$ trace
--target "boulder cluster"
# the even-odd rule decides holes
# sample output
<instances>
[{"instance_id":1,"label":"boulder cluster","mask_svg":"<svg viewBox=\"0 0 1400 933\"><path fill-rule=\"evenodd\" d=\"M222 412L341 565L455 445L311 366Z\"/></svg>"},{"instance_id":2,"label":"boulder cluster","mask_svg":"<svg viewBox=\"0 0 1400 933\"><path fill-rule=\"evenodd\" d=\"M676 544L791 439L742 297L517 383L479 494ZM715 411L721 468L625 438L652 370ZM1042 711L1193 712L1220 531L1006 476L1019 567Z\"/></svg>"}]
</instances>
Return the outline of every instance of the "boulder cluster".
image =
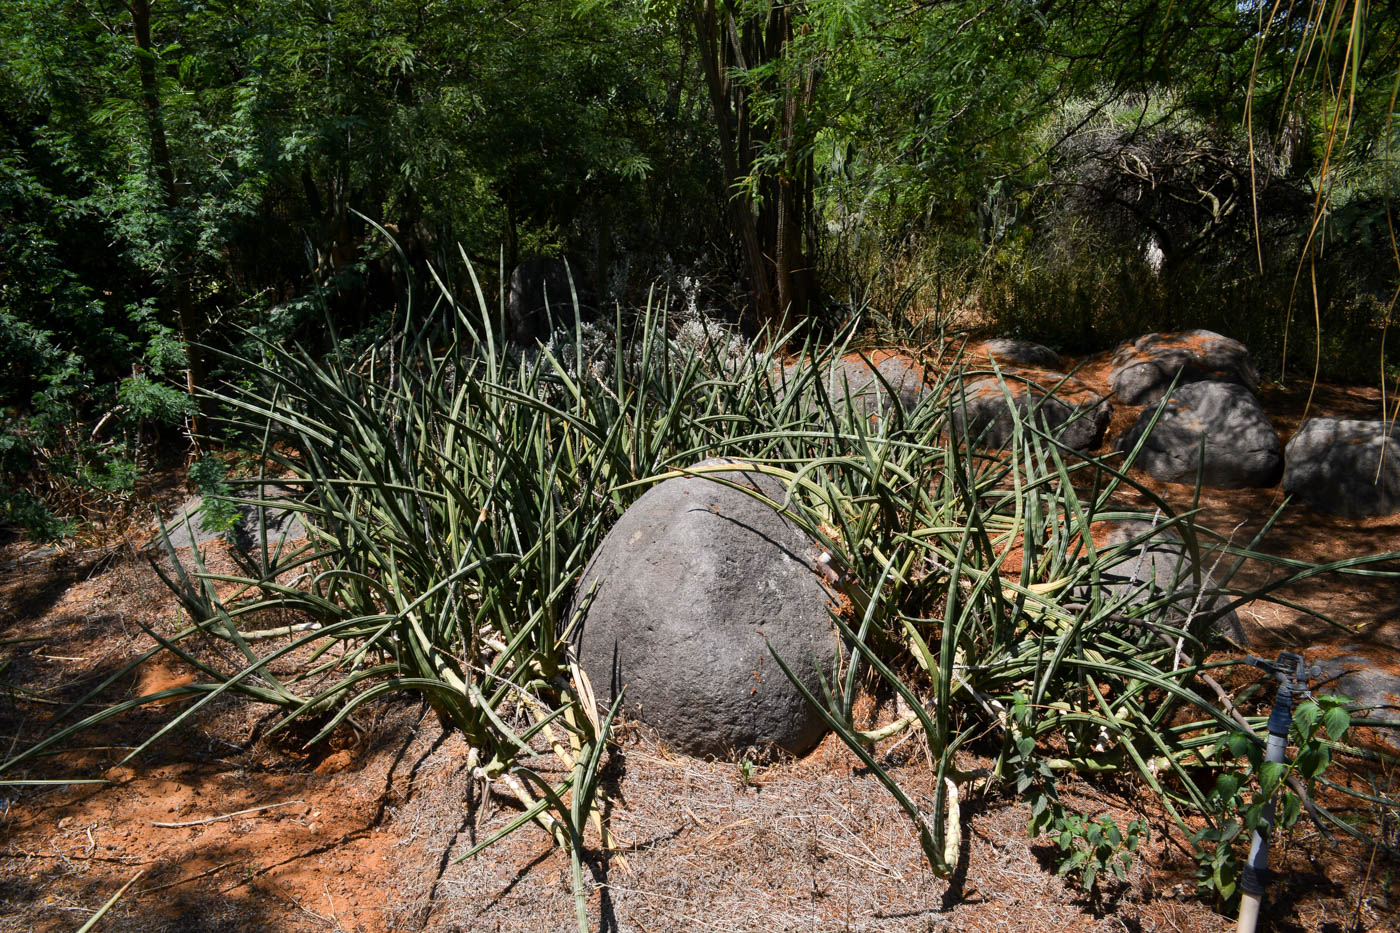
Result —
<instances>
[{"instance_id":1,"label":"boulder cluster","mask_svg":"<svg viewBox=\"0 0 1400 933\"><path fill-rule=\"evenodd\" d=\"M998 447L1010 441L1014 407L1018 420L1029 421L1068 448L1087 451L1099 447L1114 404L1127 408L1142 406L1134 424L1110 440L1112 450L1131 457L1131 465L1160 481L1228 489L1281 487L1296 500L1326 514L1355 519L1400 513L1400 426L1387 422L1310 418L1285 445L1258 399L1259 374L1245 345L1212 331L1149 334L1119 346L1112 358L1106 399L1059 370L1059 360L1051 350L1024 341L1004 339L986 341L977 351L998 363L998 376L970 382L963 390L966 399L954 411L954 421L969 438L985 447Z\"/></svg>"},{"instance_id":2,"label":"boulder cluster","mask_svg":"<svg viewBox=\"0 0 1400 933\"><path fill-rule=\"evenodd\" d=\"M1205 330L1171 334L1151 334L1122 345L1114 354L1108 379L1110 401L1071 376L1060 373L1051 350L1021 341L986 341L979 350L998 365L997 377L975 381L965 387L966 401L954 411L954 423L971 425L967 436L986 447L1000 447L1010 439L1013 406L1021 421L1027 421L1069 449L1084 451L1099 447L1111 420L1114 406L1143 406L1137 421L1111 441L1113 450L1131 454L1133 465L1160 481L1234 488L1276 485L1283 473L1283 450L1277 434L1254 394L1260 381L1247 349L1236 341Z\"/></svg>"},{"instance_id":3,"label":"boulder cluster","mask_svg":"<svg viewBox=\"0 0 1400 933\"><path fill-rule=\"evenodd\" d=\"M627 712L651 724L672 748L687 755L732 757L760 750L808 751L826 727L776 661L780 657L810 694L821 696L821 680L830 676L840 648L829 615L841 597L828 585L821 549L785 510L786 489L754 464L708 460L652 488L628 509L597 550L575 591L576 650L602 706L623 694ZM1386 423L1309 419L1286 446L1256 396L1260 379L1246 346L1217 333L1198 331L1143 336L1116 349L1101 393L1062 369L1060 357L1049 348L1010 338L985 341L964 358L963 378L948 395L950 440L996 450L1028 428L1072 451L1107 450L1159 481L1233 489L1278 485L1318 511L1355 518L1400 511L1400 447ZM1206 619L1214 632L1239 645L1247 643L1240 621L1205 567L1196 566L1175 529L1138 522L1110 522L1093 527L1096 548L1110 556L1093 596L1125 607L1137 603L1167 608L1166 623L1186 627ZM922 366L904 354L887 353L834 359L816 374L797 362L773 373L780 392L819 384L803 401L869 419L911 414L932 391ZM1351 667L1332 672L1338 688L1376 692L1362 659L1347 655ZM1116 405L1130 419L1116 437L1106 438Z\"/></svg>"}]
</instances>

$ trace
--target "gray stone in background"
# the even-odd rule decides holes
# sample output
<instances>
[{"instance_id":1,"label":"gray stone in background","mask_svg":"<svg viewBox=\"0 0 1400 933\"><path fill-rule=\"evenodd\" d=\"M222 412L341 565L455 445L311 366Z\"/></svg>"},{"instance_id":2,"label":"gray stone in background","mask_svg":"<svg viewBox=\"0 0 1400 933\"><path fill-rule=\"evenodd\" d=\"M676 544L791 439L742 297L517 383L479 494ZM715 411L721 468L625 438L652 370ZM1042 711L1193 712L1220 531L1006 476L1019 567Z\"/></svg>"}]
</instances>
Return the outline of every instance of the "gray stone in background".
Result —
<instances>
[{"instance_id":1,"label":"gray stone in background","mask_svg":"<svg viewBox=\"0 0 1400 933\"><path fill-rule=\"evenodd\" d=\"M251 504L240 505L238 523L227 533L206 527L200 508L204 500L197 496L188 500L175 515L166 518L165 524L170 543L175 548L207 547L211 542L227 540L245 554L261 548L257 507ZM277 541L293 541L307 538L307 532L299 512L278 508L268 505L265 510L265 523L268 542L274 549ZM267 496L270 500L290 497L290 489L269 489ZM153 527L155 534L149 544L154 547L162 546L158 522Z\"/></svg>"},{"instance_id":2,"label":"gray stone in background","mask_svg":"<svg viewBox=\"0 0 1400 933\"><path fill-rule=\"evenodd\" d=\"M1029 366L1053 370L1058 369L1060 365L1059 355L1049 348L1034 342L1017 338L1000 337L987 340L982 344L982 349L988 356L1001 360L1007 360Z\"/></svg>"},{"instance_id":3,"label":"gray stone in background","mask_svg":"<svg viewBox=\"0 0 1400 933\"><path fill-rule=\"evenodd\" d=\"M820 696L819 665L830 675L839 642L827 610L832 599L812 567L819 554L813 542L799 527L750 495L699 476L670 479L650 489L626 511L597 549L576 588L575 609L598 584L574 643L601 707L609 707L623 686L627 711L655 728L672 747L691 756L737 756L746 749L778 747L797 754L809 751L823 736L826 726L774 662L769 643L815 695ZM759 474L734 470L717 475L749 486L781 504L785 494L781 482Z\"/></svg>"},{"instance_id":4,"label":"gray stone in background","mask_svg":"<svg viewBox=\"0 0 1400 933\"><path fill-rule=\"evenodd\" d=\"M849 357L827 363L825 385L832 405L839 415L848 397L855 411L867 415L888 413L892 409L891 388L894 400L905 414L912 412L929 392L921 366L908 357L893 353L873 365L865 359ZM779 376L779 384L786 386L794 386L807 364L795 363L784 367Z\"/></svg>"},{"instance_id":5,"label":"gray stone in background","mask_svg":"<svg viewBox=\"0 0 1400 933\"><path fill-rule=\"evenodd\" d=\"M1033 385L1009 375L1005 377L1005 386L995 378L980 379L966 386L962 397L955 397L951 411L952 424L958 438L965 435L973 442L988 448L1000 448L1010 441L1014 432L1013 404L1023 422L1035 419L1063 444L1075 450L1089 450L1099 445L1112 414L1111 406L1101 397L1073 379L1065 381L1053 396L1046 393L1064 377L1049 372L1041 385Z\"/></svg>"},{"instance_id":6,"label":"gray stone in background","mask_svg":"<svg viewBox=\"0 0 1400 933\"><path fill-rule=\"evenodd\" d=\"M1315 695L1341 695L1347 697L1358 707L1357 714L1371 720L1368 725L1385 729L1382 736L1392 746L1400 746L1400 677L1391 671L1400 665L1392 663L1391 670L1386 670L1382 664L1361 654L1348 653L1317 662L1318 676L1310 680L1310 686ZM1360 651L1354 644L1340 647L1342 651L1353 652Z\"/></svg>"},{"instance_id":7,"label":"gray stone in background","mask_svg":"<svg viewBox=\"0 0 1400 933\"><path fill-rule=\"evenodd\" d=\"M1111 566L1101 572L1100 579L1112 600L1126 599L1131 605L1157 601L1165 594L1171 594L1171 602L1164 616L1164 622L1180 628L1188 618L1209 613L1229 597L1212 594L1216 584L1208 568L1201 569L1201 587L1195 585L1190 556L1185 543L1173 527L1157 528L1145 521L1114 521L1102 537L1095 536L1097 548L1101 551L1120 546L1140 536L1150 535L1127 551ZM1249 644L1236 612L1231 609L1212 624L1211 631L1244 648Z\"/></svg>"},{"instance_id":8,"label":"gray stone in background","mask_svg":"<svg viewBox=\"0 0 1400 933\"><path fill-rule=\"evenodd\" d=\"M1176 378L1178 386L1205 381L1236 383L1253 391L1259 387L1259 377L1246 347L1237 341L1208 330L1194 330L1185 332L1148 334L1120 347L1113 358L1114 367L1109 378L1110 388L1120 401L1130 405L1151 404L1160 400Z\"/></svg>"},{"instance_id":9,"label":"gray stone in background","mask_svg":"<svg viewBox=\"0 0 1400 933\"><path fill-rule=\"evenodd\" d=\"M1316 418L1307 420L1286 446L1283 490L1320 512L1353 519L1400 513L1400 427L1385 422Z\"/></svg>"},{"instance_id":10,"label":"gray stone in background","mask_svg":"<svg viewBox=\"0 0 1400 933\"><path fill-rule=\"evenodd\" d=\"M832 369L828 381L834 403L843 398L847 392L868 414L873 414L876 408L887 409L889 404L886 384L893 390L895 399L904 412L912 412L927 392L922 368L907 358L891 355L882 359L872 367L868 361L847 359L839 361Z\"/></svg>"},{"instance_id":11,"label":"gray stone in background","mask_svg":"<svg viewBox=\"0 0 1400 933\"><path fill-rule=\"evenodd\" d=\"M1158 480L1194 485L1204 451L1204 466L1200 477L1203 485L1222 488L1253 488L1274 486L1283 474L1283 449L1277 433L1252 392L1241 385L1219 382L1198 382L1178 387L1163 406L1159 417L1154 406L1144 409L1136 424L1116 440L1116 450L1131 451L1157 416L1134 465Z\"/></svg>"}]
</instances>

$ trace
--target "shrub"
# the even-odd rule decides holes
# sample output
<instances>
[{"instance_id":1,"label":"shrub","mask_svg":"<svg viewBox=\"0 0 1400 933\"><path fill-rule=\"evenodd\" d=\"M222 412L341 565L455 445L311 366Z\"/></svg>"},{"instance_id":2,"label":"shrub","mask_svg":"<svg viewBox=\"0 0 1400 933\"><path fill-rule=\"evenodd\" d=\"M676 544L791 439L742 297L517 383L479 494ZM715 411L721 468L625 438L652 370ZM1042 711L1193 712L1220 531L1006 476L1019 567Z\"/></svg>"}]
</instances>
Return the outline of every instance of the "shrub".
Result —
<instances>
[{"instance_id":1,"label":"shrub","mask_svg":"<svg viewBox=\"0 0 1400 933\"><path fill-rule=\"evenodd\" d=\"M1246 342L1265 372L1309 376L1316 365L1322 377L1354 382L1358 359L1366 361L1368 378L1378 378L1398 361L1392 352L1383 360L1384 333L1393 309L1396 264L1386 224L1388 196L1400 179L1383 154L1358 154L1345 171L1333 170L1323 219L1312 236L1317 179L1303 143L1288 133L1275 144L1201 121L1169 93L1132 96L1104 109L1072 100L1041 128L1048 161L1042 176L1022 185L1016 234L991 246L976 288L986 323L1000 332L1020 335L1071 352L1094 352L1150 331L1205 327Z\"/></svg>"}]
</instances>

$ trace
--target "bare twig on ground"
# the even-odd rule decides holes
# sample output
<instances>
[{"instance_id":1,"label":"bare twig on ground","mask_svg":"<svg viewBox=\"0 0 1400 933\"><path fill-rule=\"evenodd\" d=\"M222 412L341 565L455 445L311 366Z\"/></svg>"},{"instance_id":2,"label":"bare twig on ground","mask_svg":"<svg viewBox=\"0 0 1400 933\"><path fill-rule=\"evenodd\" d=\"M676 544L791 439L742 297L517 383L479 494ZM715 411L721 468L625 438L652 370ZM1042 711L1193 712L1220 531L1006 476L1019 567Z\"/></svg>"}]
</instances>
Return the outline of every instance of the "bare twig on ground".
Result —
<instances>
[{"instance_id":1,"label":"bare twig on ground","mask_svg":"<svg viewBox=\"0 0 1400 933\"><path fill-rule=\"evenodd\" d=\"M180 828L204 825L228 819L274 809L305 802L300 799L246 809L199 820L180 822L165 822L151 821L150 825L165 828Z\"/></svg>"}]
</instances>

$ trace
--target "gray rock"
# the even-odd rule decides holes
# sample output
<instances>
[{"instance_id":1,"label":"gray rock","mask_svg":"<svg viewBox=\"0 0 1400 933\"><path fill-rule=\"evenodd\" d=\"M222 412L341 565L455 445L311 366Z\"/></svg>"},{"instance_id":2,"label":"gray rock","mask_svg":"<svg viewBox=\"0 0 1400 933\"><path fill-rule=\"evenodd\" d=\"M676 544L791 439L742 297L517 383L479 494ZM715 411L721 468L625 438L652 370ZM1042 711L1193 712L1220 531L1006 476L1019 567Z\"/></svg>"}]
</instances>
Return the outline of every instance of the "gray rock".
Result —
<instances>
[{"instance_id":1,"label":"gray rock","mask_svg":"<svg viewBox=\"0 0 1400 933\"><path fill-rule=\"evenodd\" d=\"M1114 367L1109 378L1110 387L1119 400L1130 405L1151 404L1162 399L1175 378L1178 385L1207 381L1237 383L1253 391L1259 386L1259 377L1246 347L1241 343L1208 330L1194 330L1185 332L1148 334L1120 347L1113 358Z\"/></svg>"},{"instance_id":2,"label":"gray rock","mask_svg":"<svg viewBox=\"0 0 1400 933\"><path fill-rule=\"evenodd\" d=\"M989 357L1039 368L1054 370L1059 368L1060 362L1058 354L1049 348L1034 342L1017 338L1000 337L987 340L981 345L982 352Z\"/></svg>"},{"instance_id":3,"label":"gray rock","mask_svg":"<svg viewBox=\"0 0 1400 933\"><path fill-rule=\"evenodd\" d=\"M18 558L17 563L21 564L38 563L60 556L62 553L61 547L50 545L36 548L23 554Z\"/></svg>"},{"instance_id":4,"label":"gray rock","mask_svg":"<svg viewBox=\"0 0 1400 933\"><path fill-rule=\"evenodd\" d=\"M1088 450L1099 445L1112 414L1111 406L1101 397L1075 379L1048 372L1040 383L1029 382L1023 375L1007 373L1003 378L1005 386L995 378L980 379L966 386L961 396L955 396L950 418L957 437L966 436L975 443L988 448L1000 448L1010 441L1014 432L1013 405L1021 421L1037 425L1071 449Z\"/></svg>"},{"instance_id":5,"label":"gray rock","mask_svg":"<svg viewBox=\"0 0 1400 933\"><path fill-rule=\"evenodd\" d=\"M518 345L529 347L549 339L551 333L563 324L572 324L575 318L574 294L578 296L578 311L583 320L591 320L593 313L592 291L586 285L581 264L564 259L532 256L521 261L510 275L507 302L507 329L511 340Z\"/></svg>"},{"instance_id":6,"label":"gray rock","mask_svg":"<svg viewBox=\"0 0 1400 933\"><path fill-rule=\"evenodd\" d=\"M828 381L834 402L848 395L868 414L873 413L877 407L884 411L890 404L887 388L893 390L895 400L905 413L913 411L928 391L922 367L911 359L902 355L890 354L878 359L872 366L868 360L847 358L840 361L832 368Z\"/></svg>"},{"instance_id":7,"label":"gray rock","mask_svg":"<svg viewBox=\"0 0 1400 933\"><path fill-rule=\"evenodd\" d=\"M1222 488L1250 488L1274 486L1283 473L1283 448L1277 433L1252 392L1241 385L1219 382L1199 382L1181 386L1163 403L1160 417L1155 407L1145 408L1135 425L1118 438L1114 449L1130 452L1146 432L1147 439L1133 464L1158 480L1194 485L1204 452L1201 480L1204 485Z\"/></svg>"},{"instance_id":8,"label":"gray rock","mask_svg":"<svg viewBox=\"0 0 1400 933\"><path fill-rule=\"evenodd\" d=\"M1283 490L1321 512L1352 519L1400 513L1400 427L1381 421L1363 421L1317 418L1308 420L1286 445Z\"/></svg>"},{"instance_id":9,"label":"gray rock","mask_svg":"<svg viewBox=\"0 0 1400 933\"><path fill-rule=\"evenodd\" d=\"M826 364L824 384L832 406L840 414L848 397L855 412L871 416L888 413L896 402L905 414L911 413L929 392L922 366L906 355L894 353L882 353L866 358L853 354ZM785 366L779 375L779 382L784 388L797 385L807 364L797 363Z\"/></svg>"},{"instance_id":10,"label":"gray rock","mask_svg":"<svg viewBox=\"0 0 1400 933\"><path fill-rule=\"evenodd\" d=\"M259 527L258 506L243 501L238 508L238 518L232 529L226 530L209 527L201 510L203 503L202 497L193 497L186 502L177 513L165 520L166 530L171 546L178 549L195 547L204 548L214 541L227 541L245 554L261 549L261 533ZM308 536L300 512L266 505L264 509L264 525L269 546L275 548L278 542L290 542L304 539ZM162 546L158 522L154 526L155 534L148 544L154 547ZM270 489L267 495L269 499L287 497L289 490Z\"/></svg>"},{"instance_id":11,"label":"gray rock","mask_svg":"<svg viewBox=\"0 0 1400 933\"><path fill-rule=\"evenodd\" d=\"M1249 644L1235 610L1217 613L1217 608L1228 604L1229 597L1218 593L1216 584L1208 568L1203 568L1197 585L1189 552L1181 536L1171 527L1156 527L1145 520L1108 522L1103 536L1095 534L1096 546L1102 551L1119 547L1141 536L1143 540L1125 551L1108 567L1100 572L1100 580L1110 600L1125 600L1130 606L1155 602L1171 594L1160 618L1167 624L1179 628L1195 620L1218 615L1211 624L1210 631L1240 646Z\"/></svg>"},{"instance_id":12,"label":"gray rock","mask_svg":"<svg viewBox=\"0 0 1400 933\"><path fill-rule=\"evenodd\" d=\"M1385 727L1384 739L1393 746L1400 745L1400 677L1393 672L1400 669L1400 657L1394 657L1388 665L1358 653L1360 649L1354 645L1344 645L1341 650L1348 653L1317 661L1318 675L1310 680L1310 688L1315 695L1341 695L1351 700L1356 706L1355 715L1367 717L1369 726Z\"/></svg>"},{"instance_id":13,"label":"gray rock","mask_svg":"<svg viewBox=\"0 0 1400 933\"><path fill-rule=\"evenodd\" d=\"M799 754L811 749L826 731L824 725L775 662L769 644L818 697L820 668L830 674L839 643L827 609L832 599L813 567L820 552L800 527L751 495L701 476L670 479L650 489L625 512L594 554L576 588L574 610L593 592L575 639L581 665L589 677L600 706L609 706L624 685L627 711L655 728L672 747L692 756L736 756L745 750L779 748ZM785 494L781 483L760 474L735 470L712 475L756 489L781 505Z\"/></svg>"}]
</instances>

